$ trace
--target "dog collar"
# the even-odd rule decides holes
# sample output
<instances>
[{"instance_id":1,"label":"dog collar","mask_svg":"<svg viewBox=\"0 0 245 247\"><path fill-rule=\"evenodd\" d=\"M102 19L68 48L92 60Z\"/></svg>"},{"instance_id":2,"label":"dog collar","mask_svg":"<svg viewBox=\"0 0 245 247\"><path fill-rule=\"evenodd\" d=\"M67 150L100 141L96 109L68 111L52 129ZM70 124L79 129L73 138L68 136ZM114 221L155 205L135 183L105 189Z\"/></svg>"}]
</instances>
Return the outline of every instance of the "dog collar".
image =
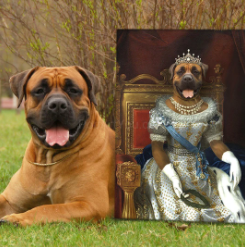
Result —
<instances>
[{"instance_id":1,"label":"dog collar","mask_svg":"<svg viewBox=\"0 0 245 247\"><path fill-rule=\"evenodd\" d=\"M177 111L179 111L181 114L190 115L196 114L201 108L201 107L204 102L202 99L197 103L195 105L191 105L189 106L182 105L173 99L173 97L171 97L169 98L171 102Z\"/></svg>"},{"instance_id":2,"label":"dog collar","mask_svg":"<svg viewBox=\"0 0 245 247\"><path fill-rule=\"evenodd\" d=\"M59 163L69 157L75 153L71 153L73 154L70 154L66 156L55 162L49 163L43 163L33 162L29 160L26 158L26 159L30 164L38 166L43 166L43 167L47 166L51 166Z\"/></svg>"}]
</instances>

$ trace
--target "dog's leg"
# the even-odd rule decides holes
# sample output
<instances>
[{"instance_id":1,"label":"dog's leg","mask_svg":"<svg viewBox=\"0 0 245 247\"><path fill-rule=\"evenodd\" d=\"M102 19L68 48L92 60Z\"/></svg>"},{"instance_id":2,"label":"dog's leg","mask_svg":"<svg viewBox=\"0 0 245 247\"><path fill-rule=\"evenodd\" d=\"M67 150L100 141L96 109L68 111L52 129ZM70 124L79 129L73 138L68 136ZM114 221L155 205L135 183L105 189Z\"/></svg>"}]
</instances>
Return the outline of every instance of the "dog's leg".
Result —
<instances>
[{"instance_id":1,"label":"dog's leg","mask_svg":"<svg viewBox=\"0 0 245 247\"><path fill-rule=\"evenodd\" d=\"M20 170L14 174L5 190L3 192L0 196L0 219L4 217L5 216L12 214L17 214L22 213L28 210L37 206L38 205L42 205L51 203L49 197L44 192L43 194L39 193L40 184L36 183L32 188L27 186L24 187L22 181L21 183L21 179L28 182L28 178L29 177L25 178L25 174L21 174ZM43 191L41 188L41 192Z\"/></svg>"},{"instance_id":2,"label":"dog's leg","mask_svg":"<svg viewBox=\"0 0 245 247\"><path fill-rule=\"evenodd\" d=\"M0 218L1 218L7 215L14 213L17 213L14 210L2 194L0 196Z\"/></svg>"},{"instance_id":3,"label":"dog's leg","mask_svg":"<svg viewBox=\"0 0 245 247\"><path fill-rule=\"evenodd\" d=\"M59 204L45 205L34 208L24 213L8 215L2 218L0 222L7 222L19 225L25 226L33 224L40 224L50 222L68 222L72 220L81 221L79 220L91 221L89 220L97 221L103 218L108 214L109 202L107 206L107 210L105 206L106 204L106 200L102 200L104 201L96 205L97 208L93 207L90 203L80 201L63 204ZM102 206L98 208L98 205Z\"/></svg>"}]
</instances>

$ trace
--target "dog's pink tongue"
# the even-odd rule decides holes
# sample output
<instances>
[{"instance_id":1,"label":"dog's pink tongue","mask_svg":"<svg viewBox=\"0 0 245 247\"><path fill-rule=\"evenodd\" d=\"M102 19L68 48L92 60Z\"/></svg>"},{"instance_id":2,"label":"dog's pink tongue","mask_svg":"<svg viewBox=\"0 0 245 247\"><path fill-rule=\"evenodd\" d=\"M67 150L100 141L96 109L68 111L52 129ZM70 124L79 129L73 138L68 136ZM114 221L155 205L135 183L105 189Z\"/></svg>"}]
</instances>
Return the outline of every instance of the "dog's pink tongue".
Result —
<instances>
[{"instance_id":1,"label":"dog's pink tongue","mask_svg":"<svg viewBox=\"0 0 245 247\"><path fill-rule=\"evenodd\" d=\"M46 130L46 142L51 146L55 145L56 143L61 146L64 146L66 144L69 139L69 130L68 130L64 128L59 126L60 127L55 127Z\"/></svg>"},{"instance_id":2,"label":"dog's pink tongue","mask_svg":"<svg viewBox=\"0 0 245 247\"><path fill-rule=\"evenodd\" d=\"M188 97L192 98L194 94L194 91L192 90L186 89L185 91L184 89L182 93L185 98L189 98Z\"/></svg>"}]
</instances>

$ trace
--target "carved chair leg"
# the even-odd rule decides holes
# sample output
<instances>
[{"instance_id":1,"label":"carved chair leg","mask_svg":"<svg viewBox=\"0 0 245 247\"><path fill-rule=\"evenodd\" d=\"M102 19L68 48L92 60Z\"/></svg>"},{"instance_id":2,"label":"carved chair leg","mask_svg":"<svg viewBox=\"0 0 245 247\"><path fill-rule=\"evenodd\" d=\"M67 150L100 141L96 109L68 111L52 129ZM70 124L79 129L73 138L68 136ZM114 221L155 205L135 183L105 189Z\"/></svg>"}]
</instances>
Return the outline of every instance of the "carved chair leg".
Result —
<instances>
[{"instance_id":1,"label":"carved chair leg","mask_svg":"<svg viewBox=\"0 0 245 247\"><path fill-rule=\"evenodd\" d=\"M136 219L136 214L133 195L136 188L140 187L141 171L141 166L133 162L125 162L121 164L117 164L117 170L116 174L117 178L117 184L121 187L124 192L124 202L123 207L122 218L127 219Z\"/></svg>"},{"instance_id":2,"label":"carved chair leg","mask_svg":"<svg viewBox=\"0 0 245 247\"><path fill-rule=\"evenodd\" d=\"M134 192L136 188L132 188L128 187L130 188L124 188L124 201L122 214L122 218L129 219L136 219L136 213L134 201Z\"/></svg>"}]
</instances>

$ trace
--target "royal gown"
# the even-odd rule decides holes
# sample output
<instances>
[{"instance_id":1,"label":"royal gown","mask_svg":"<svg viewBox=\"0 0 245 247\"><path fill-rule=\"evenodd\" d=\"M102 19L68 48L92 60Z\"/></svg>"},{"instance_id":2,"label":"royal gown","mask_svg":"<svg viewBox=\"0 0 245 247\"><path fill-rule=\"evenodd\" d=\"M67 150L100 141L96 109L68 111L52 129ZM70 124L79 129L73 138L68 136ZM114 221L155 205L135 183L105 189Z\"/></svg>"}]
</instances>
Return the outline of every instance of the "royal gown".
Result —
<instances>
[{"instance_id":1,"label":"royal gown","mask_svg":"<svg viewBox=\"0 0 245 247\"><path fill-rule=\"evenodd\" d=\"M195 146L201 141L203 149L210 142L214 140L222 140L222 116L217 110L216 104L211 98L202 98L208 104L208 108L202 112L192 115L183 115L175 112L169 108L165 103L168 97L162 96L156 102L156 106L150 112L150 118L148 128L151 140L163 142L167 141L168 145L166 151L182 183L183 191L190 189L199 192L210 203L210 208L197 208L186 205L182 200L177 197L173 189L172 183L166 175L161 170L153 158L149 159L146 163L142 171L141 187L136 190L135 195L135 202L137 218L140 219L165 220L195 221L204 222L234 222L234 217L228 209L224 206L219 194L217 187L216 177L213 171L208 167L207 171L209 175L208 180L203 180L196 175L196 156L183 147L170 135L166 129L158 120L159 113L170 121L175 130ZM203 200L191 194L188 200L197 204L203 204Z\"/></svg>"}]
</instances>

